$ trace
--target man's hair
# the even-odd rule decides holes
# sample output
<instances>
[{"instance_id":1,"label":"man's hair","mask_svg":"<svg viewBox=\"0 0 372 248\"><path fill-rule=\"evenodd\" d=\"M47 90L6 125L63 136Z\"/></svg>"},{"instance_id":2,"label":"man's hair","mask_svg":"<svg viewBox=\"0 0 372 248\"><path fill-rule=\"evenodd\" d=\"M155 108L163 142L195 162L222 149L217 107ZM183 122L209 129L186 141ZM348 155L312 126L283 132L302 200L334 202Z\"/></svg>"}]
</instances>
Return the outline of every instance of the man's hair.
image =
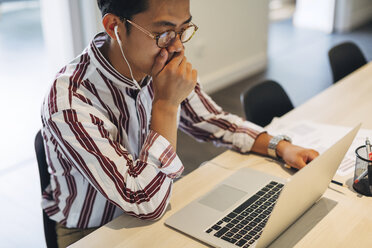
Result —
<instances>
[{"instance_id":1,"label":"man's hair","mask_svg":"<svg viewBox=\"0 0 372 248\"><path fill-rule=\"evenodd\" d=\"M135 15L142 12L146 11L148 7L148 0L97 0L97 3L102 15L102 17L109 13L113 14L119 17L122 22L126 19L130 19L129 20ZM129 34L129 27L130 29L129 23L125 22L126 27Z\"/></svg>"}]
</instances>

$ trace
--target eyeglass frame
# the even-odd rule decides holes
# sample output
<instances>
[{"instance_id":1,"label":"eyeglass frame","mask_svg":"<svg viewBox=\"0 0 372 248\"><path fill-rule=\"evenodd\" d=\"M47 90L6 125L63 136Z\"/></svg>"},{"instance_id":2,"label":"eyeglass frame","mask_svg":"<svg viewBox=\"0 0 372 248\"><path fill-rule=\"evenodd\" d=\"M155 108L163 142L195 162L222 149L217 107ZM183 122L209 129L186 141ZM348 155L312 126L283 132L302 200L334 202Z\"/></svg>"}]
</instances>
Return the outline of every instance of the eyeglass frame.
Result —
<instances>
[{"instance_id":1,"label":"eyeglass frame","mask_svg":"<svg viewBox=\"0 0 372 248\"><path fill-rule=\"evenodd\" d=\"M190 38L185 41L181 42L183 41L180 39L181 43L185 43L189 41L194 35L198 29L198 26L191 22L190 22L188 27L182 29L181 31L177 32L174 30L168 30L163 32L159 34L155 34L142 27L139 25L128 19L123 20L125 21L132 25L147 35L151 38L155 40L156 40L156 45L160 48L165 48L169 46L164 47L160 47L158 44L159 39L161 36L162 35L167 32L173 32L177 35L172 40L176 38L178 34L181 37L184 31L188 28L192 26L194 27L194 31Z\"/></svg>"}]
</instances>

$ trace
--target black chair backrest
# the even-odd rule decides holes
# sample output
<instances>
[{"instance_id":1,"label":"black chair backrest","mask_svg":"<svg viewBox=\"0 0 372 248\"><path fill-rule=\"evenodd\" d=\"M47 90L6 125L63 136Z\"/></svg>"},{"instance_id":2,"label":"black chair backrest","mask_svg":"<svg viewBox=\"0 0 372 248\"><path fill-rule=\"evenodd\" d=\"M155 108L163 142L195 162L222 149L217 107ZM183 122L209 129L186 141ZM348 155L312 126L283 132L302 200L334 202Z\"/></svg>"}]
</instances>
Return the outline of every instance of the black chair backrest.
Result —
<instances>
[{"instance_id":1,"label":"black chair backrest","mask_svg":"<svg viewBox=\"0 0 372 248\"><path fill-rule=\"evenodd\" d=\"M247 89L241 96L241 102L242 102L246 117L246 119L252 122L261 126L265 126L269 124L274 117L280 117L294 108L292 103L288 96L284 90L277 82L271 80L267 80Z\"/></svg>"},{"instance_id":2,"label":"black chair backrest","mask_svg":"<svg viewBox=\"0 0 372 248\"><path fill-rule=\"evenodd\" d=\"M328 55L333 76L333 83L335 83L352 72L359 68L367 63L367 61L365 57L360 49L355 43L351 42L345 42L335 46L329 50Z\"/></svg>"},{"instance_id":3,"label":"black chair backrest","mask_svg":"<svg viewBox=\"0 0 372 248\"><path fill-rule=\"evenodd\" d=\"M40 130L35 137L35 149L37 160L38 165L40 182L41 186L41 194L50 183L50 175L48 171L48 165L47 165L45 152L42 135ZM56 222L50 219L44 211L42 211L43 215L44 232L46 243L48 248L58 248L56 230L55 231Z\"/></svg>"}]
</instances>

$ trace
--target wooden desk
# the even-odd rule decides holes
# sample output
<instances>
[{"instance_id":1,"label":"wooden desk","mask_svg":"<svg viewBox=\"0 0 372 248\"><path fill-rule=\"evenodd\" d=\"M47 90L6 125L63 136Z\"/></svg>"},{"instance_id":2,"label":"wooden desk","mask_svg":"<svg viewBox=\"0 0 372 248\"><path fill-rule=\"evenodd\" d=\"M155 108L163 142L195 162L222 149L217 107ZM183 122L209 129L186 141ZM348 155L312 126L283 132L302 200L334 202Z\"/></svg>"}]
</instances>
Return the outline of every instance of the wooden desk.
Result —
<instances>
[{"instance_id":1,"label":"wooden desk","mask_svg":"<svg viewBox=\"0 0 372 248\"><path fill-rule=\"evenodd\" d=\"M203 243L165 226L164 220L191 201L209 191L214 185L230 175L236 170L245 166L270 173L279 176L286 177L290 176L290 172L267 158L255 155L242 155L231 151L227 151L175 183L170 204L164 216L156 222L140 220L126 215L122 215L69 247L207 247ZM372 198L360 197L348 188L331 184L324 195L321 202L308 211L300 220L283 234L272 247L372 247ZM295 109L283 117L284 121L306 119L329 124L352 126L359 122L363 122L363 128L372 129L372 119L370 115L372 88L372 63L369 64L332 86L303 105ZM352 175L341 179L345 182L350 181Z\"/></svg>"}]
</instances>

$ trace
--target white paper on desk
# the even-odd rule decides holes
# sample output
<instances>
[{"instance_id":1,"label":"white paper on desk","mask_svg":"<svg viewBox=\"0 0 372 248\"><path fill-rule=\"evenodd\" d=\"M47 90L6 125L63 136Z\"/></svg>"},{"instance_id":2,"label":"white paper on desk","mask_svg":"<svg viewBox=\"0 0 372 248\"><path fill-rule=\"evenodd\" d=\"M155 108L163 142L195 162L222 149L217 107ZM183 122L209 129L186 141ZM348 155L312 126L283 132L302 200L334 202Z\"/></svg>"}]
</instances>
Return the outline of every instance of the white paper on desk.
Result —
<instances>
[{"instance_id":1,"label":"white paper on desk","mask_svg":"<svg viewBox=\"0 0 372 248\"><path fill-rule=\"evenodd\" d=\"M284 122L279 119L274 119L267 128L268 132L273 135L285 134L292 138L292 143L300 146L317 150L320 154L330 147L345 135L351 128L340 126L322 124L310 121L288 122ZM356 148L365 144L366 137L372 137L372 130L361 129L358 133L340 165L336 173L340 176L345 176L353 173L356 159L355 152Z\"/></svg>"}]
</instances>

